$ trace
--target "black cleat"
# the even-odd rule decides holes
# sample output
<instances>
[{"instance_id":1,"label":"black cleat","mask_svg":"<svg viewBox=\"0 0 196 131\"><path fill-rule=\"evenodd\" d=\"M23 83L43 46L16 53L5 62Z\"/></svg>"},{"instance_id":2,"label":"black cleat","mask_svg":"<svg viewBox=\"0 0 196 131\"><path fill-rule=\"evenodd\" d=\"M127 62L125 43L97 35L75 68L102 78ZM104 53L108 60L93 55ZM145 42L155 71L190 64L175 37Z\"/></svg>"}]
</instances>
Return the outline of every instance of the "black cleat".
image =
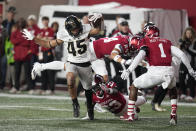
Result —
<instances>
[{"instance_id":1,"label":"black cleat","mask_svg":"<svg viewBox=\"0 0 196 131\"><path fill-rule=\"evenodd\" d=\"M94 109L87 109L88 111L89 120L94 120Z\"/></svg>"},{"instance_id":2,"label":"black cleat","mask_svg":"<svg viewBox=\"0 0 196 131\"><path fill-rule=\"evenodd\" d=\"M73 104L73 116L75 117L79 117L80 115L80 108L79 104Z\"/></svg>"},{"instance_id":3,"label":"black cleat","mask_svg":"<svg viewBox=\"0 0 196 131\"><path fill-rule=\"evenodd\" d=\"M94 120L94 107L92 101L92 90L85 90L85 93L87 105L87 110L89 118L89 120Z\"/></svg>"}]
</instances>

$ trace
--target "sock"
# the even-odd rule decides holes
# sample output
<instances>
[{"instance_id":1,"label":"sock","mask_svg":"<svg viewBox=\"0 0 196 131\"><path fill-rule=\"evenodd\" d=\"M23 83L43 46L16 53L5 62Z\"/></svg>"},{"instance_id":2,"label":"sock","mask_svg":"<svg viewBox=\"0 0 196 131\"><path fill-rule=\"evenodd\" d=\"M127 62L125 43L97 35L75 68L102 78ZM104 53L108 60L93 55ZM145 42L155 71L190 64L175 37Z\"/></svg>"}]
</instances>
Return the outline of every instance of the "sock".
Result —
<instances>
[{"instance_id":1,"label":"sock","mask_svg":"<svg viewBox=\"0 0 196 131\"><path fill-rule=\"evenodd\" d=\"M72 99L73 104L74 104L78 105L79 103L78 104L78 99L76 98L74 99Z\"/></svg>"},{"instance_id":2,"label":"sock","mask_svg":"<svg viewBox=\"0 0 196 131\"><path fill-rule=\"evenodd\" d=\"M135 101L130 100L129 99L128 104L127 114L130 115L134 114L135 102Z\"/></svg>"},{"instance_id":3,"label":"sock","mask_svg":"<svg viewBox=\"0 0 196 131\"><path fill-rule=\"evenodd\" d=\"M144 96L137 96L137 101L135 103L136 108L137 107L142 105L146 103L146 100Z\"/></svg>"},{"instance_id":4,"label":"sock","mask_svg":"<svg viewBox=\"0 0 196 131\"><path fill-rule=\"evenodd\" d=\"M87 105L87 109L93 109L92 98L92 89L88 90L85 90L85 93Z\"/></svg>"},{"instance_id":5,"label":"sock","mask_svg":"<svg viewBox=\"0 0 196 131\"><path fill-rule=\"evenodd\" d=\"M176 115L177 107L177 99L171 99L171 104L172 110L171 111L171 115Z\"/></svg>"}]
</instances>

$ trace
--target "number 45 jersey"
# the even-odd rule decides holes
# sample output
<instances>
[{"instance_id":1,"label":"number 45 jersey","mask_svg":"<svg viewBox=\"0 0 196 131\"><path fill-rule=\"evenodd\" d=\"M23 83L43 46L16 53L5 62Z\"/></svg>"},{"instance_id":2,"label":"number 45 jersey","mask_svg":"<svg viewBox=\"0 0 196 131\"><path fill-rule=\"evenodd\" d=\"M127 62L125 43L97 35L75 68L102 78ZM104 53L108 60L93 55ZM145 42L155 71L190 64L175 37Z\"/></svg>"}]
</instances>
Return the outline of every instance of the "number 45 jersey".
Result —
<instances>
[{"instance_id":1,"label":"number 45 jersey","mask_svg":"<svg viewBox=\"0 0 196 131\"><path fill-rule=\"evenodd\" d=\"M93 102L96 103L100 104L101 106L102 107L103 107L112 113L116 114L116 115L121 112L122 112L125 107L126 109L126 105L127 103L125 97L119 92L115 94L109 94L105 92L104 91L104 96L101 98L97 97L94 93L93 96ZM114 82L110 81L111 82L107 83L107 88L113 88L117 85Z\"/></svg>"},{"instance_id":2,"label":"number 45 jersey","mask_svg":"<svg viewBox=\"0 0 196 131\"><path fill-rule=\"evenodd\" d=\"M172 59L171 52L171 47L172 43L168 40L166 39L162 39L158 37L154 37L150 38L147 37L145 38L140 41L139 47L140 49L144 49L145 50L147 54L146 57L148 61L150 66L171 66Z\"/></svg>"},{"instance_id":3,"label":"number 45 jersey","mask_svg":"<svg viewBox=\"0 0 196 131\"><path fill-rule=\"evenodd\" d=\"M57 39L64 41L64 48L67 49L67 61L75 63L84 63L89 61L89 59L87 53L87 49L89 45L89 41L88 36L91 29L91 26L87 24L84 24L83 26L83 30L82 34L81 34L77 37L76 38L69 35L69 33L64 29L57 32Z\"/></svg>"}]
</instances>

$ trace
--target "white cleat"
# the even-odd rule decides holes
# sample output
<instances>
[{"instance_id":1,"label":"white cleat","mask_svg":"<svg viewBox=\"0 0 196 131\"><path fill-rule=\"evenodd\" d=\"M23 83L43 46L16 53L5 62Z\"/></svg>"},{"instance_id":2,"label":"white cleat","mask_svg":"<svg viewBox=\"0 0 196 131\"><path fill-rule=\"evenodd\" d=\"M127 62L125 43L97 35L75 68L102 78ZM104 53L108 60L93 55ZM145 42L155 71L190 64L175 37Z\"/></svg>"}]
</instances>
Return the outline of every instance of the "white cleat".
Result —
<instances>
[{"instance_id":1,"label":"white cleat","mask_svg":"<svg viewBox=\"0 0 196 131\"><path fill-rule=\"evenodd\" d=\"M89 120L88 112L87 114L86 112L86 116L80 119L85 120Z\"/></svg>"},{"instance_id":2,"label":"white cleat","mask_svg":"<svg viewBox=\"0 0 196 131\"><path fill-rule=\"evenodd\" d=\"M94 109L96 111L100 113L105 113L107 111L103 109L100 104L95 104Z\"/></svg>"},{"instance_id":3,"label":"white cleat","mask_svg":"<svg viewBox=\"0 0 196 131\"><path fill-rule=\"evenodd\" d=\"M172 125L176 126L177 124L177 115L171 115L170 118L171 116L170 122L169 120L170 125Z\"/></svg>"}]
</instances>

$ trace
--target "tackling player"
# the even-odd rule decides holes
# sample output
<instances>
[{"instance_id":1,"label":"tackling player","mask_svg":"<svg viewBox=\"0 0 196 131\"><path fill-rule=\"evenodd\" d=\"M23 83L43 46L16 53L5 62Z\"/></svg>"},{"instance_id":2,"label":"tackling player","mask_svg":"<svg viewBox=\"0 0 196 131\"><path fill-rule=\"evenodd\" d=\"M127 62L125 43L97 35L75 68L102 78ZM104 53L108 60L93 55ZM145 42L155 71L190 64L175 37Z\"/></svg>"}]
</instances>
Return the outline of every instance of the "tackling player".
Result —
<instances>
[{"instance_id":1,"label":"tackling player","mask_svg":"<svg viewBox=\"0 0 196 131\"><path fill-rule=\"evenodd\" d=\"M95 80L96 85L94 85L92 91L93 89L93 103L95 104L97 103L101 105L101 107L105 108L106 109L110 112L114 114L115 116L119 116L121 119L125 119L125 121L128 117L127 113L128 105L128 96L125 96L120 93L118 87L117 87L115 82L112 81L105 83L102 76L96 74L94 78ZM141 92L138 92L137 96L137 100L135 104L136 106L137 107L142 105L146 103L146 99L142 94ZM137 111L134 110L135 114Z\"/></svg>"},{"instance_id":2,"label":"tackling player","mask_svg":"<svg viewBox=\"0 0 196 131\"><path fill-rule=\"evenodd\" d=\"M176 84L174 73L174 69L171 65L172 60L172 56L174 56L180 59L186 66L191 76L196 77L196 73L192 68L190 65L189 61L186 56L181 50L174 46L172 46L172 44L169 40L165 39L161 39L159 36L159 29L155 26L149 26L149 27L145 29L145 35L146 37L140 41L138 46L140 50L138 54L134 59L132 63L126 71L125 69L121 75L122 79L127 79L129 75L145 57L146 57L150 65L147 72L134 80L133 84L130 87L129 101L128 108L129 121L133 121L135 118L134 107L135 109L135 102L137 99L137 95L138 88L147 88L156 86L161 84L164 89L168 88L170 91L169 95L171 100L171 107L172 105L170 124L172 125L176 125L177 123L177 113L176 115L177 107L177 91L175 87L175 82Z\"/></svg>"}]
</instances>

